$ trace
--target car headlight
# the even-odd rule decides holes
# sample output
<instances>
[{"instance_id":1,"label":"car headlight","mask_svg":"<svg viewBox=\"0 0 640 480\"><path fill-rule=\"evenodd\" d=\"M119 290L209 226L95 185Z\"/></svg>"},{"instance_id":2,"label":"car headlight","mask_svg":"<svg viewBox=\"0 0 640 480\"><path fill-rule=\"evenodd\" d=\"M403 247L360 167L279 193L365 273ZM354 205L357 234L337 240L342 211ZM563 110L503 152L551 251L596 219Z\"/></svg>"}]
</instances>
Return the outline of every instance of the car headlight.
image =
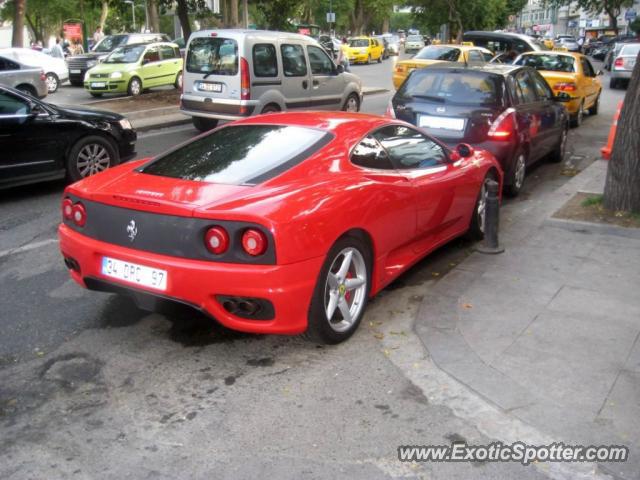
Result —
<instances>
[{"instance_id":1,"label":"car headlight","mask_svg":"<svg viewBox=\"0 0 640 480\"><path fill-rule=\"evenodd\" d=\"M85 82L89 80L90 75L90 71L88 70L87 70L84 76L84 80Z\"/></svg>"},{"instance_id":2,"label":"car headlight","mask_svg":"<svg viewBox=\"0 0 640 480\"><path fill-rule=\"evenodd\" d=\"M112 72L109 77L109 78L114 79L118 79L123 77L122 72L118 71L114 72Z\"/></svg>"},{"instance_id":3,"label":"car headlight","mask_svg":"<svg viewBox=\"0 0 640 480\"><path fill-rule=\"evenodd\" d=\"M132 128L131 124L129 120L125 118L126 119L119 120L119 125L125 130L131 130Z\"/></svg>"},{"instance_id":4,"label":"car headlight","mask_svg":"<svg viewBox=\"0 0 640 480\"><path fill-rule=\"evenodd\" d=\"M94 67L98 62L94 60L92 60L87 62L87 67L90 68Z\"/></svg>"}]
</instances>

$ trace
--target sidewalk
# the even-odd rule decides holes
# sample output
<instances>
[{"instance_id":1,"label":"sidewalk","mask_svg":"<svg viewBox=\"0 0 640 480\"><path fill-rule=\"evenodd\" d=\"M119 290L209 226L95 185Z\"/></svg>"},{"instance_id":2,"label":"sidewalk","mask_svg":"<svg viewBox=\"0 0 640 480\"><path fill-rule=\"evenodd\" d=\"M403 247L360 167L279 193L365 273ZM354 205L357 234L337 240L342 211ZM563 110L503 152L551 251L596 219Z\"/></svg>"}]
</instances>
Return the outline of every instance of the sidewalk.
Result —
<instances>
[{"instance_id":1,"label":"sidewalk","mask_svg":"<svg viewBox=\"0 0 640 480\"><path fill-rule=\"evenodd\" d=\"M517 210L514 202L501 211L501 240L507 251L500 256L475 253L444 278L425 296L416 320L416 331L435 363L446 372L509 414L566 443L589 445L615 444L629 446L631 458L626 463L600 465L603 471L622 479L640 479L640 295L640 231L553 219L551 215L578 191L602 193L607 163L600 159L560 188L529 208Z\"/></svg>"}]
</instances>

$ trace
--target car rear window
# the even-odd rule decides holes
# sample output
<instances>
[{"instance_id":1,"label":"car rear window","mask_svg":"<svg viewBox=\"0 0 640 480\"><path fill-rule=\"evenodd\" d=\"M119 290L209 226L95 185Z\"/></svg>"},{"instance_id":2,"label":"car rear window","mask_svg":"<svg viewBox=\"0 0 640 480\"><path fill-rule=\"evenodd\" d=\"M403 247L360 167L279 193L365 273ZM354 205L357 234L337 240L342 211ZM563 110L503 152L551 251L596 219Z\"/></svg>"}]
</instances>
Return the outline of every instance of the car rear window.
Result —
<instances>
[{"instance_id":1,"label":"car rear window","mask_svg":"<svg viewBox=\"0 0 640 480\"><path fill-rule=\"evenodd\" d=\"M368 47L369 45L369 40L367 39L349 39L348 43L350 47Z\"/></svg>"},{"instance_id":2,"label":"car rear window","mask_svg":"<svg viewBox=\"0 0 640 480\"><path fill-rule=\"evenodd\" d=\"M487 105L501 105L503 96L503 82L501 76L481 71L464 70L439 70L425 68L413 72L397 92L398 96L406 101L415 100L443 104L476 106Z\"/></svg>"},{"instance_id":3,"label":"car rear window","mask_svg":"<svg viewBox=\"0 0 640 480\"><path fill-rule=\"evenodd\" d=\"M219 37L197 37L192 39L188 47L186 66L187 71L191 73L197 73L213 75L236 75L238 71L238 48L236 40Z\"/></svg>"},{"instance_id":4,"label":"car rear window","mask_svg":"<svg viewBox=\"0 0 640 480\"><path fill-rule=\"evenodd\" d=\"M538 70L548 71L567 72L571 73L575 72L575 61L574 57L565 55L551 55L542 54L540 55L523 55L513 63L519 65L530 66Z\"/></svg>"},{"instance_id":5,"label":"car rear window","mask_svg":"<svg viewBox=\"0 0 640 480\"><path fill-rule=\"evenodd\" d=\"M414 58L417 59L434 60L453 61L457 61L460 55L460 49L453 47L439 46L435 46L431 45L421 50Z\"/></svg>"},{"instance_id":6,"label":"car rear window","mask_svg":"<svg viewBox=\"0 0 640 480\"><path fill-rule=\"evenodd\" d=\"M406 40L410 42L418 42L423 41L423 40L422 36L418 35L409 35Z\"/></svg>"},{"instance_id":7,"label":"car rear window","mask_svg":"<svg viewBox=\"0 0 640 480\"><path fill-rule=\"evenodd\" d=\"M253 185L267 180L285 171L304 160L331 140L332 135L324 131L296 126L276 125L236 125L218 129L207 135L169 152L139 170L144 173L188 180L235 185Z\"/></svg>"},{"instance_id":8,"label":"car rear window","mask_svg":"<svg viewBox=\"0 0 640 480\"><path fill-rule=\"evenodd\" d=\"M630 55L637 56L640 50L640 44L634 44L632 45L626 45L621 49L620 54L621 55L626 55L624 56Z\"/></svg>"}]
</instances>

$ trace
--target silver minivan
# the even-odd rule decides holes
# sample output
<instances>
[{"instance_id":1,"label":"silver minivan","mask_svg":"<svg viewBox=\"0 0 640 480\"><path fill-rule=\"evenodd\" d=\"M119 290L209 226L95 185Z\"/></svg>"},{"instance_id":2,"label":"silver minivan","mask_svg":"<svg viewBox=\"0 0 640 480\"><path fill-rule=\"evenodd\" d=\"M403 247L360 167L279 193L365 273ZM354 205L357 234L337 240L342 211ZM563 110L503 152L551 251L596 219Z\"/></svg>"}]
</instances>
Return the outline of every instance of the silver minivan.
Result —
<instances>
[{"instance_id":1,"label":"silver minivan","mask_svg":"<svg viewBox=\"0 0 640 480\"><path fill-rule=\"evenodd\" d=\"M251 30L204 30L192 34L187 45L183 77L183 91L181 97L181 112L191 116L195 127L202 131L214 128L220 120L235 120L257 114L295 109L359 111L362 100L362 87L360 77L344 71L341 65L337 66L317 41L310 37L293 33Z\"/></svg>"}]
</instances>

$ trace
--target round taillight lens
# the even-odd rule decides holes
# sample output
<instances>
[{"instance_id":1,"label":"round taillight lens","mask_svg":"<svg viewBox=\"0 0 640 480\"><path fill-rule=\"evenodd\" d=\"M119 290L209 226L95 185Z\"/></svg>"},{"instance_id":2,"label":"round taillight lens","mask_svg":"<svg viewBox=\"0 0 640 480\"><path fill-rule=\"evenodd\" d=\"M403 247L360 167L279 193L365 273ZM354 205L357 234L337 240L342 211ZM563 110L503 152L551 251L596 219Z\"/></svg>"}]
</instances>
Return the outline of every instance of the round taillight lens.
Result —
<instances>
[{"instance_id":1,"label":"round taillight lens","mask_svg":"<svg viewBox=\"0 0 640 480\"><path fill-rule=\"evenodd\" d=\"M85 225L87 218L85 207L80 203L75 203L72 208L72 220L77 226L82 227Z\"/></svg>"},{"instance_id":2,"label":"round taillight lens","mask_svg":"<svg viewBox=\"0 0 640 480\"><path fill-rule=\"evenodd\" d=\"M267 238L261 231L253 229L248 229L243 233L242 240L242 245L244 250L250 255L255 256L262 255L266 251L267 247Z\"/></svg>"},{"instance_id":3,"label":"round taillight lens","mask_svg":"<svg viewBox=\"0 0 640 480\"><path fill-rule=\"evenodd\" d=\"M228 248L229 244L229 238L228 234L225 229L219 226L215 226L208 229L205 235L205 245L208 251L214 254L221 254L225 252Z\"/></svg>"},{"instance_id":4,"label":"round taillight lens","mask_svg":"<svg viewBox=\"0 0 640 480\"><path fill-rule=\"evenodd\" d=\"M71 221L73 216L73 203L71 199L69 198L65 198L62 202L62 209L63 219Z\"/></svg>"}]
</instances>

